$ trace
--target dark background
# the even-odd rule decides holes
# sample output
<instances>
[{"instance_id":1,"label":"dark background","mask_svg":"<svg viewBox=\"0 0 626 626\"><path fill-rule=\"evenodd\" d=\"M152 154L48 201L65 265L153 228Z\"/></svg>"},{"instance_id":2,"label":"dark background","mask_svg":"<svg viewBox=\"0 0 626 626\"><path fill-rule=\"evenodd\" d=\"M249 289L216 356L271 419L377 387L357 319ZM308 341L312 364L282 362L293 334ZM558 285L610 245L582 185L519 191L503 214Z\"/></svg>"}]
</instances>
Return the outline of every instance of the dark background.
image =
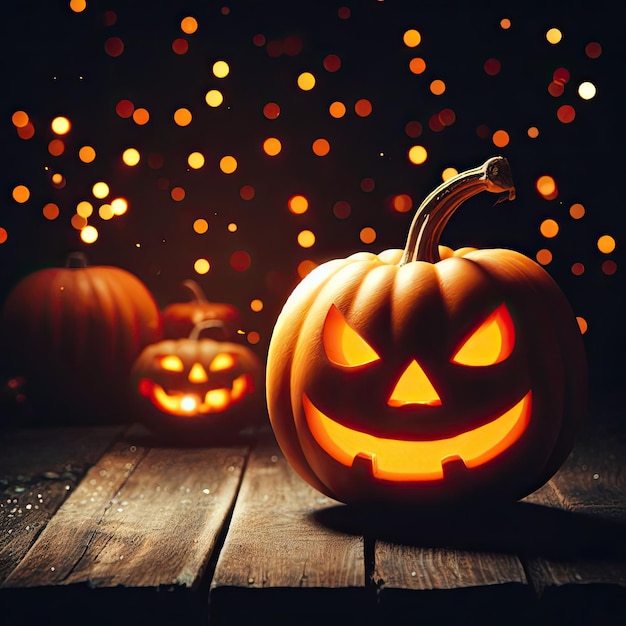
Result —
<instances>
[{"instance_id":1,"label":"dark background","mask_svg":"<svg viewBox=\"0 0 626 626\"><path fill-rule=\"evenodd\" d=\"M247 330L261 334L254 348L264 358L275 318L298 279L297 265L306 258L318 263L358 251L402 247L413 213L394 213L390 200L398 193L410 194L414 207L440 182L443 168L470 169L498 153L510 159L517 191L516 201L494 205L494 196L480 194L454 216L443 236L448 246L511 247L533 258L540 248L550 248L555 259L546 268L569 298L575 313L589 323L584 339L589 359L592 400L606 414L620 412L624 373L623 270L624 196L623 191L624 61L618 3L524 3L363 1L267 2L88 0L86 10L75 14L63 0L3 4L1 17L2 85L0 124L0 225L9 235L0 248L0 302L19 279L41 267L62 266L69 251L84 250L91 264L116 265L131 271L145 282L161 306L187 298L180 281L194 277L211 300L233 303L241 309ZM94 245L84 245L70 221L79 200L92 200L91 187L98 179L108 182L112 195L129 199L128 213L107 222L91 217L100 234ZM73 122L63 155L49 155L50 121L61 114ZM150 111L150 122L142 127L116 114L116 104L125 98ZM31 140L20 139L10 119L16 110L27 111L37 130ZM552 201L540 197L534 183L543 173L554 177L560 194ZM429 120L443 109L453 109L456 122L440 131L429 128ZM551 96L547 89L558 67L571 73L561 96ZM310 208L303 216L289 213L287 199L296 192L308 197ZM267 43L299 41L299 53L270 56ZM278 157L265 156L260 145L268 136L280 137L284 149ZM406 152L414 143L427 147L429 157L424 165L410 164ZM232 269L229 259L238 249L249 252L252 264L245 272ZM557 238L544 240L538 228L545 218L555 218L561 227ZM610 256L599 252L595 243L603 233L613 235L618 246ZM313 72L318 82L311 92L300 91L295 80L302 71ZM192 124L182 128L173 123L173 112L183 105L194 113ZM208 108L203 97L210 88L221 89L226 101L218 109ZM297 233L305 228L316 233L316 245L308 251L297 246ZM121 152L135 146L142 154L140 165L130 168L121 163ZM577 95L577 86L588 79L597 86L597 96L586 102ZM237 157L238 170L229 176L218 169L219 158L227 154ZM319 136L330 140L331 154L317 158L310 145ZM98 156L92 164L81 163L76 152L85 143L95 148ZM230 76L217 80L210 69L218 58L230 63ZM352 108L360 97L371 100L374 112L363 119ZM407 48L401 37L411 27L423 35L419 47ZM123 39L123 55L109 57L104 44L111 37ZM562 104L573 104L577 117L566 125L555 114ZM421 76L410 73L407 63L415 55L426 59L427 69ZM186 155L197 150L206 155L204 168L189 170ZM344 119L332 119L327 106L338 99L349 107ZM21 183L32 191L24 205L12 200L12 189ZM198 19L198 32L185 36L179 22L188 15ZM510 144L495 148L490 135L500 128L510 133ZM332 207L339 199L350 203L350 217L337 220ZM278 120L265 119L262 106L273 101L282 107ZM327 72L322 62L329 53L341 57L340 71ZM62 211L54 222L43 217L42 207L54 201ZM376 242L364 245L358 234L365 225L376 229ZM201 257L211 260L210 272L196 276L192 264ZM502 71L491 77L483 68L487 58L499 59ZM551 26L561 29L564 39L555 46L544 37ZM429 83L439 77L448 87L442 96L431 95ZM589 59L584 48L590 41L602 44L602 56ZM193 220L207 218L210 230L202 236L192 231ZM567 213L574 202L585 205L585 217L575 221ZM188 40L189 52L175 55L171 43L180 37ZM406 124L417 120L424 129L417 139L407 136ZM56 190L49 180L54 171L62 172L68 184ZM600 267L607 258L617 262L617 273L607 276ZM186 190L185 200L175 203L169 192L179 185ZM10 355L2 355L3 376L12 376ZM255 198L243 201L240 188L253 185ZM161 155L162 167L149 167L148 155ZM570 269L575 262L583 262L585 273L576 277ZM251 312L250 300L263 300L263 311ZM366 177L374 180L372 192L361 188ZM527 136L530 125L540 129L536 140ZM339 7L349 7L350 18L339 18ZM511 19L511 29L500 28L501 18ZM253 42L258 34L265 36L265 46Z\"/></svg>"}]
</instances>

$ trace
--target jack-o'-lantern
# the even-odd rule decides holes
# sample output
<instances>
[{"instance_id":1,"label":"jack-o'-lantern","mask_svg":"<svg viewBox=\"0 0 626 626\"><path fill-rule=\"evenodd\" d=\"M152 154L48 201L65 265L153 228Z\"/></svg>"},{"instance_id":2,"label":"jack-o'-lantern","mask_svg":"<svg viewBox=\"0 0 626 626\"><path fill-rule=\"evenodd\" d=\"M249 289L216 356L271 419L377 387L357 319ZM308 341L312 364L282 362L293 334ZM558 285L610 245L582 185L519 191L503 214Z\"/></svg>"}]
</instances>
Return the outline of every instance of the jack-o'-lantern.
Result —
<instances>
[{"instance_id":1,"label":"jack-o'-lantern","mask_svg":"<svg viewBox=\"0 0 626 626\"><path fill-rule=\"evenodd\" d=\"M182 286L191 293L192 297L188 302L174 302L169 304L162 310L163 332L163 338L174 338L187 337L197 323L207 320L221 320L223 324L214 326L214 331L208 330L207 333L214 332L217 339L233 338L241 324L241 318L239 310L233 305L228 303L209 301L199 284L195 280L187 279L182 282Z\"/></svg>"},{"instance_id":2,"label":"jack-o'-lantern","mask_svg":"<svg viewBox=\"0 0 626 626\"><path fill-rule=\"evenodd\" d=\"M191 429L232 430L254 421L253 400L258 387L261 368L258 357L244 344L199 337L201 332L208 329L223 328L223 322L218 320L205 320L195 325L188 337L176 339L165 339L145 347L134 363L131 373L131 382L135 396L141 407L140 413L146 424L156 429L171 428L178 430Z\"/></svg>"},{"instance_id":3,"label":"jack-o'-lantern","mask_svg":"<svg viewBox=\"0 0 626 626\"><path fill-rule=\"evenodd\" d=\"M65 267L39 269L22 278L11 290L4 303L2 313L2 350L6 358L10 355L12 372L27 378L30 400L44 419L109 422L124 418L130 397L125 393L129 373L135 358L145 346L161 338L162 329L159 306L146 285L135 275L121 268L112 266L88 265L84 254L78 252L68 255Z\"/></svg>"},{"instance_id":4,"label":"jack-o'-lantern","mask_svg":"<svg viewBox=\"0 0 626 626\"><path fill-rule=\"evenodd\" d=\"M377 255L365 252L320 264L293 290L276 322L268 349L266 391L270 421L279 445L294 468L309 483L328 496L347 503L452 504L519 500L541 486L555 473L572 449L586 400L586 363L580 330L566 297L545 270L521 253L505 249L451 249L438 244L444 225L464 200L482 191L515 194L507 160L496 156L480 166L450 179L429 195L416 212L404 250L387 250Z\"/></svg>"}]
</instances>

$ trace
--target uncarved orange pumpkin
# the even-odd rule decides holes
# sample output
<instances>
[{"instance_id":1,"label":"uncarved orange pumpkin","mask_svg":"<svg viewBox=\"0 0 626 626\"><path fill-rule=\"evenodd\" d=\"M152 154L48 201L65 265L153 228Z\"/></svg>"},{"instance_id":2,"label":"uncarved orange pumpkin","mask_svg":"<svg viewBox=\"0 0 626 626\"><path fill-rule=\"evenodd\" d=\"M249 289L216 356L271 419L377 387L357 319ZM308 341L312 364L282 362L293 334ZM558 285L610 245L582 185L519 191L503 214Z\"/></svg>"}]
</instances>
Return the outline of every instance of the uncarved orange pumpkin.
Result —
<instances>
[{"instance_id":1,"label":"uncarved orange pumpkin","mask_svg":"<svg viewBox=\"0 0 626 626\"><path fill-rule=\"evenodd\" d=\"M110 266L89 266L81 253L68 255L66 267L40 269L21 279L8 294L2 310L3 351L11 355L13 371L28 380L31 400L37 404L41 412L60 420L77 418L81 420L116 421L128 419L127 406L127 381L131 366L143 347L162 337L160 310L151 292L137 276L121 268Z\"/></svg>"},{"instance_id":2,"label":"uncarved orange pumpkin","mask_svg":"<svg viewBox=\"0 0 626 626\"><path fill-rule=\"evenodd\" d=\"M266 391L270 421L280 447L291 464L306 481L330 497L346 503L451 504L520 500L546 482L557 470L571 451L585 409L587 381L584 349L577 321L565 296L545 270L524 255L508 249L451 249L438 244L448 218L466 199L482 191L515 194L507 160L495 156L480 167L462 173L438 187L418 208L405 247L376 254L361 252L317 266L293 291L276 321L267 354Z\"/></svg>"},{"instance_id":3,"label":"uncarved orange pumpkin","mask_svg":"<svg viewBox=\"0 0 626 626\"><path fill-rule=\"evenodd\" d=\"M191 299L183 302L173 302L167 305L162 311L163 329L163 337L168 338L186 338L198 323L207 320L219 320L223 322L216 330L215 337L219 339L233 338L241 324L241 318L239 310L233 305L228 303L209 301L200 285L195 280L187 279L182 282L182 286L191 294ZM207 334L207 338L211 335Z\"/></svg>"}]
</instances>

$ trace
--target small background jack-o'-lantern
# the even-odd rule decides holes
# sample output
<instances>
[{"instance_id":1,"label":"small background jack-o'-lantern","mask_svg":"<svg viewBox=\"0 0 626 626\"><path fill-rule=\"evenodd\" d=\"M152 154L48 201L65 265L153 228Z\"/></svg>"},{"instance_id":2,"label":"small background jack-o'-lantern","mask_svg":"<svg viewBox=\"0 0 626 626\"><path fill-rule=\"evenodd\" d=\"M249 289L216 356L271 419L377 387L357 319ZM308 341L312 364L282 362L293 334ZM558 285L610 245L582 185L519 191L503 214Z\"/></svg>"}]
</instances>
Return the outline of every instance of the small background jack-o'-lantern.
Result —
<instances>
[{"instance_id":1,"label":"small background jack-o'-lantern","mask_svg":"<svg viewBox=\"0 0 626 626\"><path fill-rule=\"evenodd\" d=\"M268 409L274 433L287 458L304 479L328 496L347 503L451 504L518 500L535 490L554 474L571 450L586 402L586 363L579 327L564 295L545 270L528 258L511 250L450 249L439 245L439 238L448 219L464 200L484 190L515 195L507 160L497 157L444 183L425 199L415 215L404 250L387 250L378 255L361 253L319 265L296 287L279 315L270 341L266 377Z\"/></svg>"},{"instance_id":2,"label":"small background jack-o'-lantern","mask_svg":"<svg viewBox=\"0 0 626 626\"><path fill-rule=\"evenodd\" d=\"M200 333L208 329L222 329L225 323L220 320L203 320L195 325L188 337L176 339L165 339L146 347L137 358L131 371L131 384L140 409L140 415L145 424L154 429L182 433L186 431L233 432L254 422L260 412L253 409L262 369L258 357L246 346L238 343L200 337Z\"/></svg>"},{"instance_id":3,"label":"small background jack-o'-lantern","mask_svg":"<svg viewBox=\"0 0 626 626\"><path fill-rule=\"evenodd\" d=\"M65 267L39 269L19 281L5 300L2 313L2 349L5 359L11 358L10 370L28 380L29 400L42 420L111 422L126 418L130 399L126 392L129 372L136 357L145 346L161 338L162 327L159 307L151 292L139 278L124 269L111 266L89 266L84 254L77 252L68 255Z\"/></svg>"},{"instance_id":4,"label":"small background jack-o'-lantern","mask_svg":"<svg viewBox=\"0 0 626 626\"><path fill-rule=\"evenodd\" d=\"M191 293L192 299L186 302L175 302L168 305L162 310L163 331L163 338L173 338L188 337L196 324L205 320L219 320L224 323L210 326L205 330L205 336L210 337L212 332L217 339L232 339L241 325L241 318L239 310L231 304L220 302L209 301L199 284L195 280L187 279L182 282L182 286Z\"/></svg>"}]
</instances>

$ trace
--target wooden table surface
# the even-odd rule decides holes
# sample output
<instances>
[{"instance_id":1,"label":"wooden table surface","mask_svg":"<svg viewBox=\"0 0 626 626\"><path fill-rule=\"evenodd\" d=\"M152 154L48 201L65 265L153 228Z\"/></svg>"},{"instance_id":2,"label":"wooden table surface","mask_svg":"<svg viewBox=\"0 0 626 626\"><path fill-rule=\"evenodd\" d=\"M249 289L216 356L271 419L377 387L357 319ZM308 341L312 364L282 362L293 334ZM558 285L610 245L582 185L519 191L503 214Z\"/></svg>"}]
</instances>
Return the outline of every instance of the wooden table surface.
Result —
<instances>
[{"instance_id":1,"label":"wooden table surface","mask_svg":"<svg viewBox=\"0 0 626 626\"><path fill-rule=\"evenodd\" d=\"M224 625L433 624L626 624L626 439L622 432L607 428L585 432L565 465L545 487L510 508L452 515L347 507L318 493L299 478L285 460L267 427L238 436L236 441L199 445L168 442L133 424L120 426L11 427L0 430L0 625L49 623L80 624Z\"/></svg>"}]
</instances>

